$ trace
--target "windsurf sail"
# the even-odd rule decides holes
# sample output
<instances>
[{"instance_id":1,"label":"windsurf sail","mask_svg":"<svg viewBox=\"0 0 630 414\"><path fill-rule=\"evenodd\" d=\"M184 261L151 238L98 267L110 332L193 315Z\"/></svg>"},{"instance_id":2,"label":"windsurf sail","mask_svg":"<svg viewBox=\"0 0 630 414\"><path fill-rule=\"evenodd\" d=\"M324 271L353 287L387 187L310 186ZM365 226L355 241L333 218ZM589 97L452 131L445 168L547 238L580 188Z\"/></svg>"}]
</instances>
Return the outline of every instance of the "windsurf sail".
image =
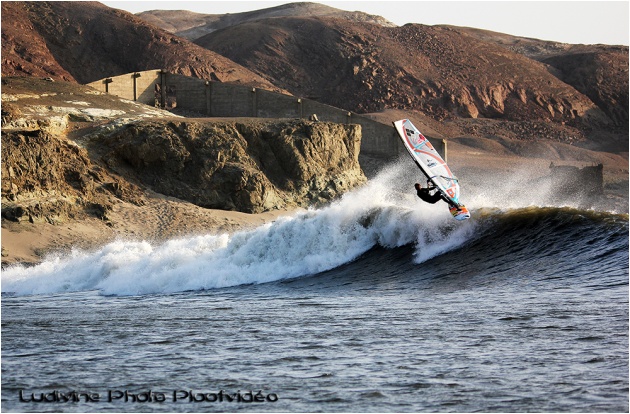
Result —
<instances>
[{"instance_id":1,"label":"windsurf sail","mask_svg":"<svg viewBox=\"0 0 630 414\"><path fill-rule=\"evenodd\" d=\"M459 199L460 189L458 181L446 163L426 137L407 119L392 122L405 147L418 167L427 178L427 180L433 184L441 194L443 199L449 204L451 212L456 219L461 220L471 217L468 211L460 202Z\"/></svg>"}]
</instances>

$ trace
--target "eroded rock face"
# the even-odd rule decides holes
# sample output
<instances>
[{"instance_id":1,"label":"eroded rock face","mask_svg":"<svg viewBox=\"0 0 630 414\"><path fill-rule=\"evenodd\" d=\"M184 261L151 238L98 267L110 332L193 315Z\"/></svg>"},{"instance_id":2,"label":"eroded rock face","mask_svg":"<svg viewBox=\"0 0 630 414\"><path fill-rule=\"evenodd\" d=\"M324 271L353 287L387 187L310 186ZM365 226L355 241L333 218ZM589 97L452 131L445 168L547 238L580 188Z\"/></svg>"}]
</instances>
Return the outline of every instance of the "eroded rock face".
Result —
<instances>
[{"instance_id":1,"label":"eroded rock face","mask_svg":"<svg viewBox=\"0 0 630 414\"><path fill-rule=\"evenodd\" d=\"M293 120L246 119L225 121L213 120L192 120L102 94L95 94L77 85L26 78L3 79L2 116L2 216L11 220L58 222L87 215L107 220L113 207L120 201L139 205L146 203L146 191L150 190L191 202L201 207L256 212L294 206L305 206L329 201L366 180L358 162L361 139L360 126Z\"/></svg>"},{"instance_id":2,"label":"eroded rock face","mask_svg":"<svg viewBox=\"0 0 630 414\"><path fill-rule=\"evenodd\" d=\"M14 130L2 132L2 213L5 218L16 221L42 221L57 223L69 218L80 218L86 215L108 220L108 212L120 201L143 205L148 189L204 207L253 213L295 206L306 206L327 202L366 180L358 162L361 137L360 126L297 121L232 122L147 121L130 124L120 129L93 136L85 149L64 136L56 136L41 130L25 131Z\"/></svg>"},{"instance_id":3,"label":"eroded rock face","mask_svg":"<svg viewBox=\"0 0 630 414\"><path fill-rule=\"evenodd\" d=\"M136 204L143 204L143 193L135 186L118 177L110 175L107 171L92 162L87 151L65 138L61 138L39 130L32 131L11 131L2 133L2 217L15 221L45 222L54 223L61 222L68 218L79 218L88 214L106 220L107 212L111 209L114 198Z\"/></svg>"},{"instance_id":4,"label":"eroded rock face","mask_svg":"<svg viewBox=\"0 0 630 414\"><path fill-rule=\"evenodd\" d=\"M143 184L160 193L182 199L204 207L255 213L291 206L305 206L329 201L366 180L358 162L361 135L360 126L300 121L275 122L162 122L148 121L131 125L107 138L110 151L104 158L108 166L119 172L127 170Z\"/></svg>"}]
</instances>

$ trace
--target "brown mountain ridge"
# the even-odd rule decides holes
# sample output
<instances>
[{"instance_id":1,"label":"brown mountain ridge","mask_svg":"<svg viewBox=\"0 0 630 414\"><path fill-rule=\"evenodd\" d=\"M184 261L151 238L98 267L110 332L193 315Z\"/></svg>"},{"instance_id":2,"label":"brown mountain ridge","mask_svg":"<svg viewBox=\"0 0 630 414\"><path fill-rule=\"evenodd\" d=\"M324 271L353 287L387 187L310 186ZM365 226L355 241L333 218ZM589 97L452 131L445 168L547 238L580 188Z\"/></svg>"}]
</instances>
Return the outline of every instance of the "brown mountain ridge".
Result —
<instances>
[{"instance_id":1,"label":"brown mountain ridge","mask_svg":"<svg viewBox=\"0 0 630 414\"><path fill-rule=\"evenodd\" d=\"M317 99L322 102L360 113L368 113L391 109L421 112L437 120L487 118L513 122L552 122L585 130L628 130L628 48L624 46L571 45L521 38L474 29L414 24L397 27L360 12L347 12L314 3L298 3L244 13L217 16L212 31L192 43L129 13L94 2L2 2L2 72L4 76L24 75L56 78L85 83L113 75L156 68L205 79L240 83ZM179 17L195 28L212 14L198 20L186 12ZM163 27L179 13L162 13L160 23ZM171 28L182 27L181 23L173 22Z\"/></svg>"},{"instance_id":2,"label":"brown mountain ridge","mask_svg":"<svg viewBox=\"0 0 630 414\"><path fill-rule=\"evenodd\" d=\"M588 97L597 105L618 125L627 127L628 111L628 86L629 72L628 47L616 45L595 45L571 44L520 37L478 29L448 26L457 31L486 42L492 43L548 65L551 72L562 81L570 85Z\"/></svg>"},{"instance_id":3,"label":"brown mountain ridge","mask_svg":"<svg viewBox=\"0 0 630 414\"><path fill-rule=\"evenodd\" d=\"M222 56L198 46L148 23L130 13L110 8L96 2L2 2L2 76L34 76L73 81L83 84L107 77L137 71L160 68L175 73L225 82L235 82L263 87L274 90L278 90L258 75Z\"/></svg>"},{"instance_id":4,"label":"brown mountain ridge","mask_svg":"<svg viewBox=\"0 0 630 414\"><path fill-rule=\"evenodd\" d=\"M359 112L373 112L390 108L422 111L438 119L453 117L476 118L496 118L514 121L527 120L548 120L592 127L599 127L615 123L590 98L559 78L548 65L448 27L413 24L393 28L332 18L301 18L287 17L246 22L211 33L196 40L197 44L221 54L267 78L270 82L297 95L318 97L322 102ZM624 117L615 116L622 123Z\"/></svg>"},{"instance_id":5,"label":"brown mountain ridge","mask_svg":"<svg viewBox=\"0 0 630 414\"><path fill-rule=\"evenodd\" d=\"M153 24L177 35L188 39L192 41L205 35L220 29L238 24L267 18L284 17L313 17L317 16L334 17L357 22L372 23L392 27L397 26L380 16L373 15L358 11L347 11L316 3L306 2L295 2L269 8L240 13L216 14L207 14L195 13L183 10L154 10L138 13L136 15Z\"/></svg>"},{"instance_id":6,"label":"brown mountain ridge","mask_svg":"<svg viewBox=\"0 0 630 414\"><path fill-rule=\"evenodd\" d=\"M545 69L560 81L574 88L595 103L610 119L614 125L627 129L628 95L628 46L594 45L576 45L515 36L474 28L439 25L431 28L443 29L443 33L454 32L462 37L459 41L451 42L456 51L454 57L464 68L468 64L466 56L456 54L465 50L468 41L487 43L542 63ZM216 30L245 24L258 22L256 28L265 26L266 19L281 17L290 18L336 18L350 23L372 23L382 27L397 28L394 24L378 17L359 12L348 12L315 3L299 2L262 10L224 15L212 15L196 14L193 18L189 12L158 10L140 13L140 17L168 30L191 39L197 38L202 45L214 47L211 43L212 35ZM304 34L304 41L290 53L295 56L296 49L308 50L308 43L315 41ZM277 84L278 79L268 72L259 70L264 75ZM308 65L308 56L298 68L298 72ZM262 45L263 39L258 45L273 50L273 45ZM245 44L249 43L246 36L241 39ZM319 32L313 32L318 42ZM456 64L453 70L462 71ZM267 33L270 28L265 28L262 33ZM367 31L379 31L376 27ZM507 73L511 68L507 67L503 72ZM284 32L285 39L291 37ZM475 72L477 68L473 66L471 70ZM295 94L303 94L299 89ZM241 59L248 59L253 62L253 57ZM336 53L328 56L334 58ZM496 66L490 61L490 66ZM414 41L413 35L409 40ZM360 49L355 52L361 54Z\"/></svg>"}]
</instances>

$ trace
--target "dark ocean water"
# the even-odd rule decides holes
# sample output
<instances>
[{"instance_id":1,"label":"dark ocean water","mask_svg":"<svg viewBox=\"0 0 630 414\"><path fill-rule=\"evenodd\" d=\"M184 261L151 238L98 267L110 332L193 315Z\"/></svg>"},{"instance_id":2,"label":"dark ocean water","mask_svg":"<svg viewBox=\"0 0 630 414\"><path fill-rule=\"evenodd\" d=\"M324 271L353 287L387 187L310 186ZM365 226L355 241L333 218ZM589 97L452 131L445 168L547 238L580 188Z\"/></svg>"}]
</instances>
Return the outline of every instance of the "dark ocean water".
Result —
<instances>
[{"instance_id":1,"label":"dark ocean water","mask_svg":"<svg viewBox=\"0 0 630 414\"><path fill-rule=\"evenodd\" d=\"M48 258L41 266L5 268L2 275L2 411L49 411L95 412L99 411L414 412L628 412L628 215L584 210L563 206L520 205L497 207L490 195L481 195L467 203L474 216L464 224L453 220L444 207L430 206L394 191L387 176L327 207L296 214L257 229L234 235L194 236L155 246L145 242L120 241L91 252L80 251Z\"/></svg>"}]
</instances>

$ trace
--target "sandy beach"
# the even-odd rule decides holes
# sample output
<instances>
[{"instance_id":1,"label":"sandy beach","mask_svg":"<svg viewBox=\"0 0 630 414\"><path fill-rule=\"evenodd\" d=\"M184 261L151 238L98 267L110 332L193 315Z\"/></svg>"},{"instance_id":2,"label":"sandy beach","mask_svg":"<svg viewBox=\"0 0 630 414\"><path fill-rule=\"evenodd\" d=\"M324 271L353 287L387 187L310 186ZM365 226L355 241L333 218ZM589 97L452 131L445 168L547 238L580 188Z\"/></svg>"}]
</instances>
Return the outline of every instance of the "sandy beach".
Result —
<instances>
[{"instance_id":1,"label":"sandy beach","mask_svg":"<svg viewBox=\"0 0 630 414\"><path fill-rule=\"evenodd\" d=\"M36 263L42 260L46 255L67 252L72 248L93 249L118 239L140 241L144 240L154 243L189 235L231 233L239 230L253 228L274 220L283 215L289 214L289 211L272 211L259 214L250 214L228 211L205 209L183 201L153 194L143 207L120 202L109 215L111 220L105 221L92 217L81 220L69 220L60 224L17 222L2 219L2 264L19 263Z\"/></svg>"}]
</instances>

